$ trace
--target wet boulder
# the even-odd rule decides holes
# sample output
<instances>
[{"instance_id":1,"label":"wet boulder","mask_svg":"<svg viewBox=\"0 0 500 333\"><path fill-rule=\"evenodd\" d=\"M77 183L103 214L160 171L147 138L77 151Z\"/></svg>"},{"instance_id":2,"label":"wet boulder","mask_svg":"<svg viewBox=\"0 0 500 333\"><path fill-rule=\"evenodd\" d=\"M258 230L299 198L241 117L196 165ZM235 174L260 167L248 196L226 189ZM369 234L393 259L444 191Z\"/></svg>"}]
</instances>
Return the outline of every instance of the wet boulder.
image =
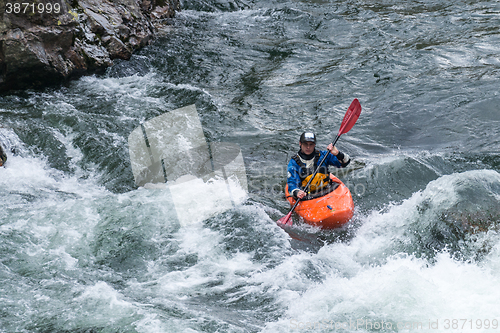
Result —
<instances>
[{"instance_id":1,"label":"wet boulder","mask_svg":"<svg viewBox=\"0 0 500 333\"><path fill-rule=\"evenodd\" d=\"M148 44L155 36L157 28L165 18L173 17L179 8L179 0L56 0L52 2L14 6L14 1L0 0L0 90L20 89L42 87L49 84L57 84L69 79L83 75L101 72L113 64L113 59L129 59L134 51Z\"/></svg>"}]
</instances>

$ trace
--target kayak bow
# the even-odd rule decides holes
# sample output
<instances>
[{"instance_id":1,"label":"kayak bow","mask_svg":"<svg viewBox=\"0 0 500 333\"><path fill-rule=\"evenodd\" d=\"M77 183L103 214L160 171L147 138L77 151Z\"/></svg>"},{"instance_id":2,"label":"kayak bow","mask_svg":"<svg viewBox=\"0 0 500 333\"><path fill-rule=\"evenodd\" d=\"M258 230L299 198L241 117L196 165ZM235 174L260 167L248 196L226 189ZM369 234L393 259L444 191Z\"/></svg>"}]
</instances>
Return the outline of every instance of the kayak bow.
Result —
<instances>
[{"instance_id":1,"label":"kayak bow","mask_svg":"<svg viewBox=\"0 0 500 333\"><path fill-rule=\"evenodd\" d=\"M350 191L338 178L330 174L330 177L333 183L338 186L331 192L319 197L308 199L302 199L296 206L295 211L306 223L315 226L325 229L331 229L340 227L346 223L352 218L354 211L354 205ZM292 207L296 201L288 191L288 186L286 186L285 191L287 199Z\"/></svg>"}]
</instances>

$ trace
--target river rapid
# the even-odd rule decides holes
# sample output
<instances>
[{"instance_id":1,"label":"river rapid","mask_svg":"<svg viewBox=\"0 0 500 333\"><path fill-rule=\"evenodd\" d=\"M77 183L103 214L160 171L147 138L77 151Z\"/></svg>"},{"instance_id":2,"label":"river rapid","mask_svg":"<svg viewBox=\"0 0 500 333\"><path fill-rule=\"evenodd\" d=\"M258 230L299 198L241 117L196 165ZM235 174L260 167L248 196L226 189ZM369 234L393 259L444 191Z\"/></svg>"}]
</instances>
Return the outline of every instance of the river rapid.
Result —
<instances>
[{"instance_id":1,"label":"river rapid","mask_svg":"<svg viewBox=\"0 0 500 333\"><path fill-rule=\"evenodd\" d=\"M9 155L6 167L0 169L0 332L187 332L499 332L500 290L500 3L496 1L350 1L198 0L187 3L158 38L127 61L118 61L104 75L85 77L61 87L0 95L0 141ZM245 199L216 214L207 211L218 191L197 202L190 213L193 223L179 224L168 190L136 186L129 156L128 136L142 124L169 111L195 103L206 141L237 144L243 157L249 190L240 193ZM324 231L304 225L294 215L294 231L302 240L294 239L274 223L290 209L283 195L287 162L298 149L298 138L305 129L318 134L318 149L334 140L347 107L357 97L364 108L355 127L341 138L336 146L353 158L349 168L332 171L350 188L356 208L353 220L340 230ZM203 192L203 186L188 182L192 193Z\"/></svg>"}]
</instances>

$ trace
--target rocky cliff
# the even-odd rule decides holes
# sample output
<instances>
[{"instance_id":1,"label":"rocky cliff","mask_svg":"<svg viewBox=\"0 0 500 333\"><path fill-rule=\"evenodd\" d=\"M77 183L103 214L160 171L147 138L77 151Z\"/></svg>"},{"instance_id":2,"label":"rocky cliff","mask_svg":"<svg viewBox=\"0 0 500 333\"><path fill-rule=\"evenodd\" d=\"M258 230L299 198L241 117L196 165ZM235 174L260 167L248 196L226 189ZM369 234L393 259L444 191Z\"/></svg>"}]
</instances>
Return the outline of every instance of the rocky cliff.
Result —
<instances>
[{"instance_id":1,"label":"rocky cliff","mask_svg":"<svg viewBox=\"0 0 500 333\"><path fill-rule=\"evenodd\" d=\"M112 64L113 58L129 59L133 51L149 43L155 35L154 23L173 16L179 8L179 0L0 0L0 90L20 89L38 87L61 82L79 76L103 71Z\"/></svg>"}]
</instances>

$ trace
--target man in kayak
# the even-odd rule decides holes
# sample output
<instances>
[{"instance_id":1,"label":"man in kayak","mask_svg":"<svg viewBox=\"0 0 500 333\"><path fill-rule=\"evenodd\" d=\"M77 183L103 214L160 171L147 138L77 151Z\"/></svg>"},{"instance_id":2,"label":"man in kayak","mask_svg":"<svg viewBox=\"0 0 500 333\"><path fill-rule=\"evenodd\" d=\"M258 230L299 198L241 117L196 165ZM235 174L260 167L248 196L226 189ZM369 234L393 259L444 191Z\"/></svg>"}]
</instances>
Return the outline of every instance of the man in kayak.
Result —
<instances>
[{"instance_id":1,"label":"man in kayak","mask_svg":"<svg viewBox=\"0 0 500 333\"><path fill-rule=\"evenodd\" d=\"M3 149L0 143L0 167L3 166L7 159L7 155L5 154Z\"/></svg>"},{"instance_id":2,"label":"man in kayak","mask_svg":"<svg viewBox=\"0 0 500 333\"><path fill-rule=\"evenodd\" d=\"M300 147L299 151L290 161L288 165L287 181L289 192L296 198L303 198L308 194L303 190L314 173L319 163L326 154L329 154L311 183L310 190L312 192L320 190L329 183L329 177L328 166L332 165L339 168L345 167L350 163L350 159L348 155L341 152L331 143L327 146L327 151L318 151L315 149L316 145L316 135L311 132L304 132L300 137L299 143Z\"/></svg>"}]
</instances>

